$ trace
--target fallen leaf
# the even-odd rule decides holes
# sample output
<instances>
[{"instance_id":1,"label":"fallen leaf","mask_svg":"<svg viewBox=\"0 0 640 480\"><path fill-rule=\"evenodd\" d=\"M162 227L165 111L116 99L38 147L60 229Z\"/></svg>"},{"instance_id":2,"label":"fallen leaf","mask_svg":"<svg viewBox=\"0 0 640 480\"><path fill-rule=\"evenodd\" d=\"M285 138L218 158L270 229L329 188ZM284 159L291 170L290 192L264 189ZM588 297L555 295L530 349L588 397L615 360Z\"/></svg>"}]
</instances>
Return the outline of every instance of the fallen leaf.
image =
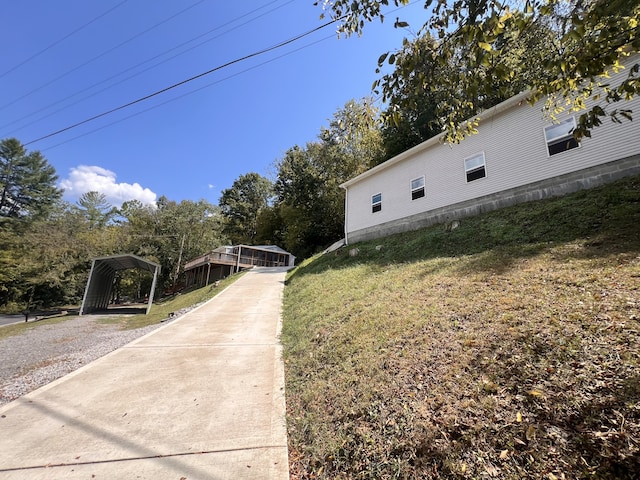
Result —
<instances>
[{"instance_id":1,"label":"fallen leaf","mask_svg":"<svg viewBox=\"0 0 640 480\"><path fill-rule=\"evenodd\" d=\"M525 435L526 439L530 441L535 438L535 428L533 425L529 425L525 433Z\"/></svg>"},{"instance_id":2,"label":"fallen leaf","mask_svg":"<svg viewBox=\"0 0 640 480\"><path fill-rule=\"evenodd\" d=\"M498 469L494 466L490 464L486 465L485 464L485 469L488 474L493 477L495 477L499 476L499 469Z\"/></svg>"},{"instance_id":3,"label":"fallen leaf","mask_svg":"<svg viewBox=\"0 0 640 480\"><path fill-rule=\"evenodd\" d=\"M503 460L507 459L509 454L509 450L504 449L506 450L501 451L499 458L502 460Z\"/></svg>"},{"instance_id":4,"label":"fallen leaf","mask_svg":"<svg viewBox=\"0 0 640 480\"><path fill-rule=\"evenodd\" d=\"M519 423L523 422L522 421L522 414L519 412L517 412L516 417L516 421Z\"/></svg>"}]
</instances>

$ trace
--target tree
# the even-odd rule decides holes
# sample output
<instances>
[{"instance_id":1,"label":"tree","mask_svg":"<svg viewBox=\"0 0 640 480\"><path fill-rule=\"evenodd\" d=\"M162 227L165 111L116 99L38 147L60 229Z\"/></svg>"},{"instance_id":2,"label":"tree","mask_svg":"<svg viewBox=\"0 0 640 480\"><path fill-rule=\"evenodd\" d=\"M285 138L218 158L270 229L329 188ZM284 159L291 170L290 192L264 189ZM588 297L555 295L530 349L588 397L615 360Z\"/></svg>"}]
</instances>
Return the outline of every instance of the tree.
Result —
<instances>
[{"instance_id":1,"label":"tree","mask_svg":"<svg viewBox=\"0 0 640 480\"><path fill-rule=\"evenodd\" d=\"M278 216L284 226L281 233L284 248L300 258L308 256L328 242L333 238L331 228L334 218L328 217L325 211L325 202L328 197L324 187L323 174L318 164L320 149L319 143L310 143L304 149L297 146L291 147L277 164L278 172L277 179L274 186Z\"/></svg>"},{"instance_id":2,"label":"tree","mask_svg":"<svg viewBox=\"0 0 640 480\"><path fill-rule=\"evenodd\" d=\"M378 112L367 98L360 102L351 100L335 113L327 128L322 128L317 142L309 142L304 149L298 146L290 148L277 164L277 179L274 186L278 215L272 216L273 220L284 225L278 230L283 240L285 248L297 256L303 258L343 237L344 223L344 191L340 188L340 184L380 162L384 154L378 119Z\"/></svg>"},{"instance_id":3,"label":"tree","mask_svg":"<svg viewBox=\"0 0 640 480\"><path fill-rule=\"evenodd\" d=\"M21 257L19 251L20 243L19 236L14 233L13 228L2 228L0 231L0 242L3 246L0 250L0 307L13 306L17 303L16 301L22 294L19 268L21 261Z\"/></svg>"},{"instance_id":4,"label":"tree","mask_svg":"<svg viewBox=\"0 0 640 480\"><path fill-rule=\"evenodd\" d=\"M86 277L86 270L90 257L86 257L86 245L83 237L78 230L73 228L75 223L71 220L74 212L68 211L48 221L36 221L25 233L22 238L23 253L19 268L23 291L22 300L28 309L39 308L47 308L68 303L77 303L81 298Z\"/></svg>"},{"instance_id":5,"label":"tree","mask_svg":"<svg viewBox=\"0 0 640 480\"><path fill-rule=\"evenodd\" d=\"M277 205L271 205L262 210L258 216L256 226L257 233L255 239L256 244L278 245L285 246L284 239L285 225Z\"/></svg>"},{"instance_id":6,"label":"tree","mask_svg":"<svg viewBox=\"0 0 640 480\"><path fill-rule=\"evenodd\" d=\"M436 76L436 71L442 67L439 63L431 61L430 53L434 41L428 34L413 41L405 41L402 50L395 54L395 73L384 75L381 81L387 86L389 108L381 115L385 119L382 134L387 158L391 158L432 137L441 133L443 127L436 113L439 102L446 100L446 93L423 87L426 80ZM406 75L402 73L413 69L413 74Z\"/></svg>"},{"instance_id":7,"label":"tree","mask_svg":"<svg viewBox=\"0 0 640 480\"><path fill-rule=\"evenodd\" d=\"M453 92L431 87L434 78L457 78L469 69L470 60L467 52L462 50L446 64L433 60L431 53L437 46L437 42L428 33L411 41L405 40L402 49L395 54L395 71L380 78L388 97L389 108L382 114L384 120L383 137L388 159L441 133L445 126L443 119L438 113L440 105L446 105ZM468 98L467 108L456 113L461 118L467 118L495 105L528 88L533 74L542 70L542 60L553 44L554 34L548 26L535 23L527 32L522 33L506 30L496 42L506 52L503 60L515 74L511 80L494 84L491 93L477 92L475 97ZM462 98L470 94L458 90L454 94Z\"/></svg>"},{"instance_id":8,"label":"tree","mask_svg":"<svg viewBox=\"0 0 640 480\"><path fill-rule=\"evenodd\" d=\"M119 212L120 218L118 222L124 230L127 240L121 245L121 249L159 263L161 267L160 286L166 288L178 286L184 263L225 243L226 239L222 231L223 220L219 208L204 200L194 201L185 200L179 203L170 200L162 195L154 206L144 205L137 201L125 202Z\"/></svg>"},{"instance_id":9,"label":"tree","mask_svg":"<svg viewBox=\"0 0 640 480\"><path fill-rule=\"evenodd\" d=\"M106 226L109 221L117 214L118 210L109 203L105 195L96 191L92 191L83 193L77 203L80 210L86 219L90 229L100 228Z\"/></svg>"},{"instance_id":10,"label":"tree","mask_svg":"<svg viewBox=\"0 0 640 480\"><path fill-rule=\"evenodd\" d=\"M73 206L63 201L59 201L50 207L50 213L46 219L37 218L28 222L18 221L9 223L0 232L0 242L3 246L0 264L0 306L8 307L12 310L28 308L47 308L59 305L79 302L82 297L92 254L95 250L94 244L99 242L93 237L88 237L84 220Z\"/></svg>"},{"instance_id":11,"label":"tree","mask_svg":"<svg viewBox=\"0 0 640 480\"><path fill-rule=\"evenodd\" d=\"M546 98L546 111L551 118L564 109L582 111L574 135L579 138L587 135L607 117L617 122L631 118L632 112L617 103L632 98L640 92L639 65L635 64L628 68L628 77L616 86L602 82L610 73L621 68L621 64L630 54L639 52L640 4L626 0L570 0L527 0L521 10L514 10L511 3L495 0L425 0L425 8L428 18L419 32L436 40L426 51L431 62L442 67L431 77L421 77L421 88L449 93L447 99L438 103L435 114L446 130L446 141L456 142L475 131L477 120L466 121L468 112L477 112L481 107L480 102L495 95L505 96L512 83L520 81L514 64L513 45L527 38L531 31L544 26L556 33L544 56L538 59L540 69L531 69L532 74L527 80L531 104ZM409 0L328 0L322 3L335 17L341 19L341 31L346 34L361 33L366 23L376 18L385 19L380 8L391 3L397 6L409 4ZM409 77L414 73L410 62L405 62L404 67L373 85L381 88L386 101L394 95L394 80ZM379 64L395 64L398 56L387 53L380 57ZM408 23L397 19L394 26L405 27ZM585 102L589 98L597 103L587 109ZM445 69L451 64L459 66L452 72Z\"/></svg>"},{"instance_id":12,"label":"tree","mask_svg":"<svg viewBox=\"0 0 640 480\"><path fill-rule=\"evenodd\" d=\"M54 203L61 198L63 192L56 187L57 176L55 170L38 151L28 153L21 143L15 138L11 138L0 141L0 217L18 218L43 216Z\"/></svg>"},{"instance_id":13,"label":"tree","mask_svg":"<svg viewBox=\"0 0 640 480\"><path fill-rule=\"evenodd\" d=\"M273 185L268 179L256 173L248 173L235 180L231 188L223 190L219 201L219 205L226 220L224 231L233 244L253 244L257 234L257 221L261 212L269 206Z\"/></svg>"},{"instance_id":14,"label":"tree","mask_svg":"<svg viewBox=\"0 0 640 480\"><path fill-rule=\"evenodd\" d=\"M359 101L351 99L341 108L336 111L327 128L322 127L319 137L325 148L333 149L333 154L339 157L339 161L331 162L325 165L334 172L340 183L347 180L356 172L361 173L364 164L371 166L377 165L384 156L380 134L380 125L379 110L375 107L371 98L364 98Z\"/></svg>"}]
</instances>

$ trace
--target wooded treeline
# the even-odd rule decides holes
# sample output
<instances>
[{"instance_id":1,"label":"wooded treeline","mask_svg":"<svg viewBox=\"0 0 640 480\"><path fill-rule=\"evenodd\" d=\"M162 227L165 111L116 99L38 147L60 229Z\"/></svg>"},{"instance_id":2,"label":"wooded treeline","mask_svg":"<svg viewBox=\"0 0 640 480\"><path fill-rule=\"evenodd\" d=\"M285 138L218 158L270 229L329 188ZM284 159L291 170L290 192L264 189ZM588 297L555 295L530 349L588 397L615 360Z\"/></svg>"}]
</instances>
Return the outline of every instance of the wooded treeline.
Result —
<instances>
[{"instance_id":1,"label":"wooded treeline","mask_svg":"<svg viewBox=\"0 0 640 480\"><path fill-rule=\"evenodd\" d=\"M17 138L0 141L0 309L7 311L80 303L92 257L130 252L158 263L163 267L158 289L164 292L180 288L183 263L222 244L277 244L302 259L343 238L344 194L339 184L443 131L452 143L475 131L476 123L464 120L528 88L532 99L549 98L545 110L551 120L563 110L581 110L588 98L600 100L593 108L581 111L575 136L585 136L606 117L618 122L631 119L632 113L619 103L640 93L639 64L629 66L627 79L615 86L599 80L629 56L639 52L640 4L624 0L575 2L548 0L526 2L521 10L494 0L486 1L425 2L430 15L413 40L406 40L400 50L381 55L377 66L392 65L393 71L382 75L374 85L386 103L383 111L378 110L371 99L353 100L338 109L314 141L291 147L275 162L271 179L254 172L240 175L230 188L223 191L217 206L204 200L175 202L163 196L152 206L130 201L115 209L100 192L86 192L74 205L63 200L55 170L38 151L27 152ZM360 2L337 0L323 4L337 18L341 18L343 33L360 33L366 22L381 16L380 7L390 1L367 0ZM137 272L125 272L118 280L118 294L136 298L142 289ZM407 4L409 0L390 0L396 5ZM402 28L407 24L397 18L395 25Z\"/></svg>"},{"instance_id":2,"label":"wooded treeline","mask_svg":"<svg viewBox=\"0 0 640 480\"><path fill-rule=\"evenodd\" d=\"M169 291L180 284L180 264L224 242L223 220L218 207L203 200L176 202L161 196L154 207L136 201L125 202L119 209L111 206L100 192L86 192L74 205L62 199L62 192L56 186L57 177L54 170L38 152L27 152L15 138L0 141L0 185L2 196L0 209L0 310L9 312L43 309L63 305L78 305L81 301L93 257L130 253L160 263L162 271L159 287L161 291ZM149 291L148 279L136 271L124 271L119 275L114 295L138 299Z\"/></svg>"}]
</instances>

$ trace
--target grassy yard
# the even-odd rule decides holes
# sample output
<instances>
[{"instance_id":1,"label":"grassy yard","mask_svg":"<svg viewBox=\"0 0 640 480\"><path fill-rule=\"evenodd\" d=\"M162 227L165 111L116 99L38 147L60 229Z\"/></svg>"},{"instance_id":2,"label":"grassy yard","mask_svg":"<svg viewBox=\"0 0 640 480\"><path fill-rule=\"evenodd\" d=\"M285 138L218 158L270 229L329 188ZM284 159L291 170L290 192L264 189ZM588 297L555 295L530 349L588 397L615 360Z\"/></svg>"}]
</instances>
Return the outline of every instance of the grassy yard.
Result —
<instances>
[{"instance_id":1,"label":"grassy yard","mask_svg":"<svg viewBox=\"0 0 640 480\"><path fill-rule=\"evenodd\" d=\"M213 297L240 277L244 273L238 273L230 276L216 284L212 284L202 288L188 291L154 303L148 316L143 313L128 315L106 315L100 319L100 323L111 324L117 324L123 329L135 329L158 323L163 320L168 318L170 313L196 305ZM69 314L27 323L21 323L0 327L0 339L20 334L29 329L38 328L39 326L59 323L78 316L74 314Z\"/></svg>"},{"instance_id":2,"label":"grassy yard","mask_svg":"<svg viewBox=\"0 0 640 480\"><path fill-rule=\"evenodd\" d=\"M306 261L289 275L285 295L283 337L285 360L291 471L293 479L550 478L640 478L640 177L633 177L609 186L556 199L521 205L462 221L452 232L440 226L356 245L360 254L351 258L345 249Z\"/></svg>"}]
</instances>

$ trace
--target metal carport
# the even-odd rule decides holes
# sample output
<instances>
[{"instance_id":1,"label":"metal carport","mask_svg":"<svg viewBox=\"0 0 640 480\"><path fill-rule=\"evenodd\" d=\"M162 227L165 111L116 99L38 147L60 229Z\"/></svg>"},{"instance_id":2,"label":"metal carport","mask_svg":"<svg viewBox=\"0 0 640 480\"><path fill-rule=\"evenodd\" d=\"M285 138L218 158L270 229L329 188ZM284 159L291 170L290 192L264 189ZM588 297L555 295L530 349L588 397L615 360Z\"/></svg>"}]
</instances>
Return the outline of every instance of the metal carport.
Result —
<instances>
[{"instance_id":1,"label":"metal carport","mask_svg":"<svg viewBox=\"0 0 640 480\"><path fill-rule=\"evenodd\" d=\"M153 272L153 280L146 311L147 315L151 308L158 275L160 271L160 265L131 254L124 254L111 256L94 258L92 261L92 265L79 314L82 315L97 310L103 310L107 309L113 286L115 276L117 271L136 268L137 269Z\"/></svg>"}]
</instances>

